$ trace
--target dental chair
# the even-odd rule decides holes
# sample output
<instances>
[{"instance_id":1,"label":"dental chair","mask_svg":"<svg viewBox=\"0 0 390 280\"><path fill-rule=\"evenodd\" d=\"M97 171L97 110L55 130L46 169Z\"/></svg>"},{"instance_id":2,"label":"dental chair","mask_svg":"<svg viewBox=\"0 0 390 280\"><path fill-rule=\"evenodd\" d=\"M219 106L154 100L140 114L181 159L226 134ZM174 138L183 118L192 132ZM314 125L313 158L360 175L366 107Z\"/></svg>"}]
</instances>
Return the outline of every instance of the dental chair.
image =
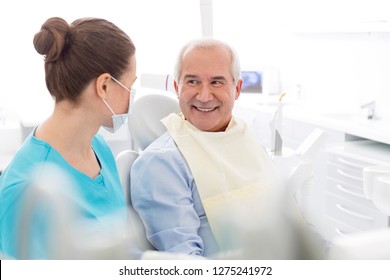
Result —
<instances>
[{"instance_id":1,"label":"dental chair","mask_svg":"<svg viewBox=\"0 0 390 280\"><path fill-rule=\"evenodd\" d=\"M131 138L136 147L133 147L139 151L144 150L148 145L164 133L166 130L165 126L161 123L161 119L167 116L171 113L179 113L180 111L179 103L176 96L168 92L159 93L144 94L135 99L132 110L129 116L128 123Z\"/></svg>"},{"instance_id":2,"label":"dental chair","mask_svg":"<svg viewBox=\"0 0 390 280\"><path fill-rule=\"evenodd\" d=\"M125 150L121 152L116 156L116 163L120 180L123 190L125 198L127 205L131 205L130 190L130 171L132 166L134 162L138 157L139 153L133 150Z\"/></svg>"},{"instance_id":3,"label":"dental chair","mask_svg":"<svg viewBox=\"0 0 390 280\"><path fill-rule=\"evenodd\" d=\"M133 150L125 150L119 153L116 158L117 167L123 189L128 205L131 206L130 190L130 173L132 165L142 151L167 130L160 120L172 113L179 113L180 111L178 100L171 95L162 93L154 93L152 94L145 94L135 99L134 102L132 111L129 116L128 123L131 138L134 145Z\"/></svg>"},{"instance_id":4,"label":"dental chair","mask_svg":"<svg viewBox=\"0 0 390 280\"><path fill-rule=\"evenodd\" d=\"M116 162L119 175L131 218L137 222L141 226L140 248L143 250L153 250L154 248L147 240L143 224L140 218L133 208L131 202L131 176L131 169L132 165L142 151L152 142L166 131L165 126L159 121L171 113L179 113L180 111L178 100L173 95L164 92L164 93L143 94L134 100L133 107L128 120L128 126L131 138L134 145L134 150L125 150L119 153L116 157Z\"/></svg>"}]
</instances>

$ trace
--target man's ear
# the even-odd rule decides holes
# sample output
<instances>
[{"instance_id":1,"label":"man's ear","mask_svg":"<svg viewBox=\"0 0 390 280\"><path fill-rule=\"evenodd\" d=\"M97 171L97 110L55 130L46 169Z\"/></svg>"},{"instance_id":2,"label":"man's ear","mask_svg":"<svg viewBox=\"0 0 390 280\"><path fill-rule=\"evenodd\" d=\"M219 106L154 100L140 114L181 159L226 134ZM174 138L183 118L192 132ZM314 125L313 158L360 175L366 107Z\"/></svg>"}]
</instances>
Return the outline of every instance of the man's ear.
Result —
<instances>
[{"instance_id":1,"label":"man's ear","mask_svg":"<svg viewBox=\"0 0 390 280\"><path fill-rule=\"evenodd\" d=\"M176 81L175 79L174 81L174 87L177 97L179 97L179 86L177 82Z\"/></svg>"},{"instance_id":2,"label":"man's ear","mask_svg":"<svg viewBox=\"0 0 390 280\"><path fill-rule=\"evenodd\" d=\"M237 82L236 87L235 99L236 101L239 97L241 92L242 84L242 79L241 79Z\"/></svg>"},{"instance_id":3,"label":"man's ear","mask_svg":"<svg viewBox=\"0 0 390 280\"><path fill-rule=\"evenodd\" d=\"M111 79L111 78L110 74L106 73L103 73L97 77L95 84L96 94L101 98L106 99L109 85L108 84Z\"/></svg>"}]
</instances>

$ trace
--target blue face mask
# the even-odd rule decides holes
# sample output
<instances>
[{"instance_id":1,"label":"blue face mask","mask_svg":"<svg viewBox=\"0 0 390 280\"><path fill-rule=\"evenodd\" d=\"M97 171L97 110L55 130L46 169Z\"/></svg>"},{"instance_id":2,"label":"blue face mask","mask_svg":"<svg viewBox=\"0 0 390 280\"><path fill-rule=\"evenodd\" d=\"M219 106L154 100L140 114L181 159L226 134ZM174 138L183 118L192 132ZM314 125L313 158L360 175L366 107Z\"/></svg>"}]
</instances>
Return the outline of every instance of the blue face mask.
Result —
<instances>
[{"instance_id":1,"label":"blue face mask","mask_svg":"<svg viewBox=\"0 0 390 280\"><path fill-rule=\"evenodd\" d=\"M111 112L112 114L112 123L113 123L112 127L103 126L106 130L112 133L114 133L119 130L121 126L127 122L128 116L131 112L133 101L136 93L135 89L129 89L122 84L118 80L111 76L111 80L112 79L130 93L130 101L128 113L124 114L120 114L118 115L114 113L114 112L107 102L102 98L102 100Z\"/></svg>"}]
</instances>

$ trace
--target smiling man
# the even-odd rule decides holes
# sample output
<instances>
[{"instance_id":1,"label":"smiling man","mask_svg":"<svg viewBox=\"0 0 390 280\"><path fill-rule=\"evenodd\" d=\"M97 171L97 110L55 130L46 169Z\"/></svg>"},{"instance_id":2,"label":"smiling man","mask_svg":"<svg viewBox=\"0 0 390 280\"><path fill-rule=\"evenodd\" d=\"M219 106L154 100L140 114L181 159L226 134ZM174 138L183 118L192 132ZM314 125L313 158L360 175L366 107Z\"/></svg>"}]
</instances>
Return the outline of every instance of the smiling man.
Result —
<instances>
[{"instance_id":1,"label":"smiling man","mask_svg":"<svg viewBox=\"0 0 390 280\"><path fill-rule=\"evenodd\" d=\"M179 54L174 75L174 84L182 113L170 115L162 120L168 131L157 139L144 151L133 165L131 177L131 196L133 205L144 223L148 239L158 250L210 257L232 249L234 232L241 227L236 222L253 217L255 221L269 183L273 178L274 166L271 160L242 120L233 117L232 112L235 100L239 97L242 83L240 76L240 64L237 55L229 45L213 39L200 39L187 43Z\"/></svg>"},{"instance_id":2,"label":"smiling man","mask_svg":"<svg viewBox=\"0 0 390 280\"><path fill-rule=\"evenodd\" d=\"M231 49L223 44L212 41L203 41L203 45L199 43L184 49L178 63L175 78L175 89L178 95L181 109L183 114L187 120L200 130L212 132L220 131L224 131L232 118L232 111L235 100L239 97L242 83L240 76L239 62Z\"/></svg>"}]
</instances>

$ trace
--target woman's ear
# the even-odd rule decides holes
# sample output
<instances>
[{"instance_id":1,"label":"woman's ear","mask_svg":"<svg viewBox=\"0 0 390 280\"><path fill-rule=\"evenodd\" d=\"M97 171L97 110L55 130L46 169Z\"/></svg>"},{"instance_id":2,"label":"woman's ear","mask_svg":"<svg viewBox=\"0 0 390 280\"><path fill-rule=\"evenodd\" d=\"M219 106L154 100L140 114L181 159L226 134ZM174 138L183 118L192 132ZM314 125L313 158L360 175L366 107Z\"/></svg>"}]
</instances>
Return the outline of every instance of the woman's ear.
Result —
<instances>
[{"instance_id":1,"label":"woman's ear","mask_svg":"<svg viewBox=\"0 0 390 280\"><path fill-rule=\"evenodd\" d=\"M103 73L97 77L95 84L96 90L96 94L101 98L106 99L107 97L108 87L108 83L111 79L111 78L110 74L106 73Z\"/></svg>"}]
</instances>

